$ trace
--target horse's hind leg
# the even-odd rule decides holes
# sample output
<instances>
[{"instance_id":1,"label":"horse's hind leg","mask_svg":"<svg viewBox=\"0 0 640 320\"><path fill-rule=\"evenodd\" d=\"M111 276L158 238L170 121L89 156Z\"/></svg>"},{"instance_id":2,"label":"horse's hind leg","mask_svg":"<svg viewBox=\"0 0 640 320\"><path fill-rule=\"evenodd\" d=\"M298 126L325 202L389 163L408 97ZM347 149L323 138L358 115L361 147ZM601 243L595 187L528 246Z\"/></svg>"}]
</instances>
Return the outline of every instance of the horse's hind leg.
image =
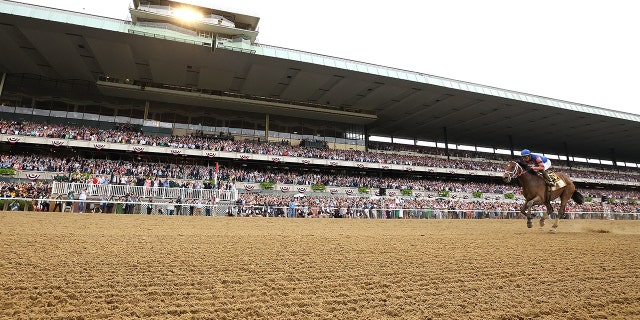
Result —
<instances>
[{"instance_id":1,"label":"horse's hind leg","mask_svg":"<svg viewBox=\"0 0 640 320\"><path fill-rule=\"evenodd\" d=\"M539 223L540 225L540 227L544 227L545 223L545 220L550 217L553 212L553 208L550 202L548 202L544 204L546 205L547 210L540 219ZM557 226L557 223L556 224Z\"/></svg>"},{"instance_id":2,"label":"horse's hind leg","mask_svg":"<svg viewBox=\"0 0 640 320\"><path fill-rule=\"evenodd\" d=\"M560 217L564 216L567 202L568 202L568 197L566 200L564 196L561 199L560 208L559 206L558 212L555 219L551 229L550 231L554 233L558 231L557 230L559 219Z\"/></svg>"},{"instance_id":3,"label":"horse's hind leg","mask_svg":"<svg viewBox=\"0 0 640 320\"><path fill-rule=\"evenodd\" d=\"M550 231L553 233L556 233L557 231L558 224L559 220L559 216L563 213L564 210L559 209L559 212L554 221L554 225L553 223L552 227Z\"/></svg>"}]
</instances>

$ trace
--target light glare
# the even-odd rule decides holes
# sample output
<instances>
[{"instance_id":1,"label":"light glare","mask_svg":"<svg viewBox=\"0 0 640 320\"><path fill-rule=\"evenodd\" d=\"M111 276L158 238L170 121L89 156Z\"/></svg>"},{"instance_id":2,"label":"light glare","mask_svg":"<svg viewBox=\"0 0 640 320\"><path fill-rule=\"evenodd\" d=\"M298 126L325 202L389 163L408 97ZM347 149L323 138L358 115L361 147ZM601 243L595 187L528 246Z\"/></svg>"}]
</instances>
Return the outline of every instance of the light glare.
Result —
<instances>
[{"instance_id":1,"label":"light glare","mask_svg":"<svg viewBox=\"0 0 640 320\"><path fill-rule=\"evenodd\" d=\"M203 19L203 15L200 13L196 11L190 9L184 8L178 8L173 11L174 16L182 20L187 21L195 21Z\"/></svg>"}]
</instances>

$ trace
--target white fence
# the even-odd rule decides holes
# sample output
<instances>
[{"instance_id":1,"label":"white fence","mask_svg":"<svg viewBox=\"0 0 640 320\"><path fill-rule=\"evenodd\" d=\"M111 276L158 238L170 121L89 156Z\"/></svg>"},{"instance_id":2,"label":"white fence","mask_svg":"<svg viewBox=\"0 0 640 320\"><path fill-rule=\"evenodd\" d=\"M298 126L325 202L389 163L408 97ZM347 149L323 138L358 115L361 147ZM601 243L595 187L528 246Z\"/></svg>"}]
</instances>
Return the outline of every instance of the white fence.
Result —
<instances>
[{"instance_id":1,"label":"white fence","mask_svg":"<svg viewBox=\"0 0 640 320\"><path fill-rule=\"evenodd\" d=\"M61 194L65 195L72 191L76 194L76 198L84 188L88 198L111 197L124 197L129 195L133 195L139 198L170 199L195 199L208 200L215 199L219 201L235 201L238 195L237 190L194 189L188 188L147 187L141 186L117 185L108 184L103 185L84 183L76 183L54 182L52 188L52 194Z\"/></svg>"}]
</instances>

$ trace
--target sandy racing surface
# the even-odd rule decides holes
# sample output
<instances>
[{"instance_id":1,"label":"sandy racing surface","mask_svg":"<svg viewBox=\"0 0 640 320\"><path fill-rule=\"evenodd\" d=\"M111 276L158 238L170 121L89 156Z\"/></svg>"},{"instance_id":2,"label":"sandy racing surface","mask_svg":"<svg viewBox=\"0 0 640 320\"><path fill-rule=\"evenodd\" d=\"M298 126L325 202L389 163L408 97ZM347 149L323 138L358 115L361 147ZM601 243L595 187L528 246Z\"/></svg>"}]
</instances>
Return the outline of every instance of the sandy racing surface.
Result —
<instances>
[{"instance_id":1,"label":"sandy racing surface","mask_svg":"<svg viewBox=\"0 0 640 320\"><path fill-rule=\"evenodd\" d=\"M526 229L526 220L375 220L248 218L0 212L0 319L113 319L118 318L179 319L640 319L640 221L561 220L557 234L548 233L549 227Z\"/></svg>"}]
</instances>

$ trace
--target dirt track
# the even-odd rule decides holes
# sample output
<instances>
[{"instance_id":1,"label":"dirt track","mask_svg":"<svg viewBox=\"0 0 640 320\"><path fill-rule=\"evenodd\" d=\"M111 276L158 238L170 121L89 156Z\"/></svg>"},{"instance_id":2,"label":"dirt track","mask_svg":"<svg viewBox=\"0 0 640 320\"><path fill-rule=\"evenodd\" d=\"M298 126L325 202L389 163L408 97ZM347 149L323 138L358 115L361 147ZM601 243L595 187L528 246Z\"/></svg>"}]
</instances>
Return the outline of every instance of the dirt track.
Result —
<instances>
[{"instance_id":1,"label":"dirt track","mask_svg":"<svg viewBox=\"0 0 640 320\"><path fill-rule=\"evenodd\" d=\"M255 319L640 319L640 221L561 220L558 234L550 234L547 228L526 229L525 220L384 220L177 217L132 215L56 214L0 212L0 317L9 319L38 318L112 319L116 318Z\"/></svg>"}]
</instances>

